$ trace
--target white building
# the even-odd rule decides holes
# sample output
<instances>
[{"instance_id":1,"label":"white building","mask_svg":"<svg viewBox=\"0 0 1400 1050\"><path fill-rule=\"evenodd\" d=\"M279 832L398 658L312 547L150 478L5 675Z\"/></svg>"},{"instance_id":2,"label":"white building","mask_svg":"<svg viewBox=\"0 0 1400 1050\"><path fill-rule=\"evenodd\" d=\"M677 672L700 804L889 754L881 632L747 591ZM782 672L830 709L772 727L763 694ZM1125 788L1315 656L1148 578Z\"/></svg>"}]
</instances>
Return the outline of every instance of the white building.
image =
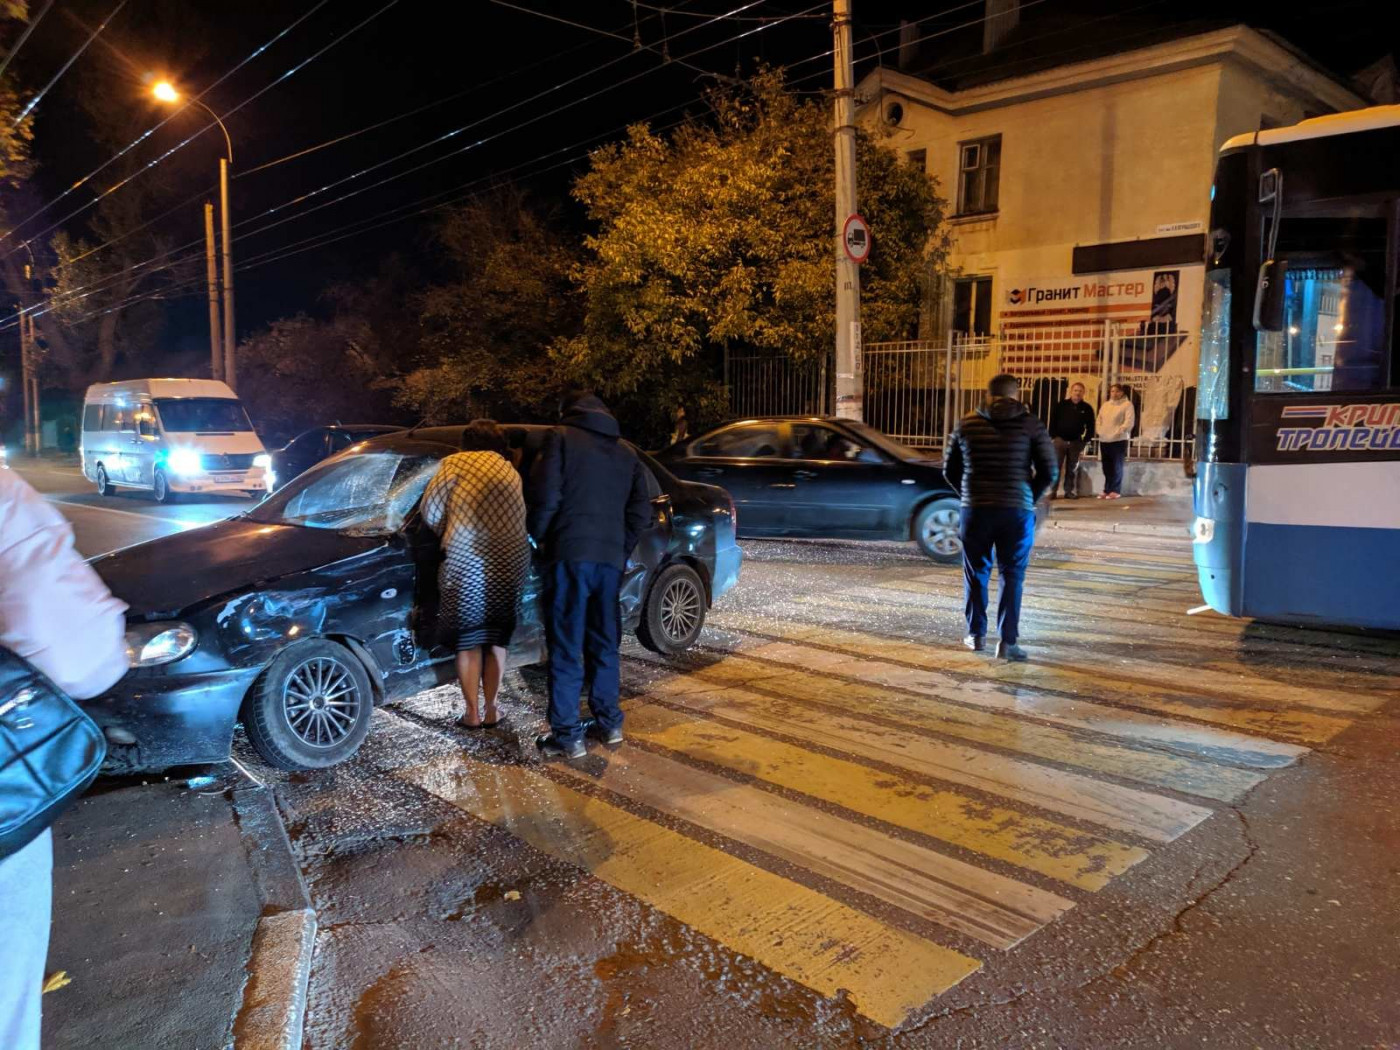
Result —
<instances>
[{"instance_id":1,"label":"white building","mask_svg":"<svg viewBox=\"0 0 1400 1050\"><path fill-rule=\"evenodd\" d=\"M1100 375L1105 321L1119 333L1157 333L1156 337L1120 342L1116 364L1131 372L1173 377L1178 391L1194 386L1210 188L1218 147L1230 137L1324 113L1363 107L1367 101L1284 43L1243 25L999 79L985 75L975 83L936 83L889 67L873 71L857 85L858 120L887 129L886 143L936 178L949 206L952 243L950 287L931 313L926 335L937 340L950 330L988 337L1004 351L1000 364L1019 374L1067 377ZM1015 2L991 0L988 40L1015 24Z\"/></svg>"}]
</instances>

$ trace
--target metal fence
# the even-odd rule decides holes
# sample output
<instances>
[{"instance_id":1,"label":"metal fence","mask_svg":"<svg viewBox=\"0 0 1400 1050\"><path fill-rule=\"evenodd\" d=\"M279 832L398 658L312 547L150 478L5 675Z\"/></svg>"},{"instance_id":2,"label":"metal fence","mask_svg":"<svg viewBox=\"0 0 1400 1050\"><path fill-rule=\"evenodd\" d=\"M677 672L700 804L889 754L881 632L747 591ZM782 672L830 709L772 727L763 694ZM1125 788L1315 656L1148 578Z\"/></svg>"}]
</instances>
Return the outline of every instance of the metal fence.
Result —
<instances>
[{"instance_id":1,"label":"metal fence","mask_svg":"<svg viewBox=\"0 0 1400 1050\"><path fill-rule=\"evenodd\" d=\"M823 415L828 413L828 378L826 364L798 365L782 355L727 357L725 364L725 382L729 393L730 411L735 418L790 414Z\"/></svg>"},{"instance_id":2,"label":"metal fence","mask_svg":"<svg viewBox=\"0 0 1400 1050\"><path fill-rule=\"evenodd\" d=\"M953 332L942 342L918 341L867 344L863 356L865 421L906 444L941 450L956 421L982 403L989 379L1006 371L1021 378L1023 401L1048 425L1054 406L1066 397L1072 383L1084 383L1086 400L1097 407L1115 381L1126 385L1138 417L1132 441L1132 456L1144 459L1180 459L1188 454L1194 433L1195 389L1179 374L1161 372L1162 365L1188 340L1190 333L1179 331L1144 331L1142 325L1100 322L1074 326L1009 326L995 337L975 337ZM819 414L829 410L825 367L799 368L780 356L731 359L726 374L733 415Z\"/></svg>"}]
</instances>

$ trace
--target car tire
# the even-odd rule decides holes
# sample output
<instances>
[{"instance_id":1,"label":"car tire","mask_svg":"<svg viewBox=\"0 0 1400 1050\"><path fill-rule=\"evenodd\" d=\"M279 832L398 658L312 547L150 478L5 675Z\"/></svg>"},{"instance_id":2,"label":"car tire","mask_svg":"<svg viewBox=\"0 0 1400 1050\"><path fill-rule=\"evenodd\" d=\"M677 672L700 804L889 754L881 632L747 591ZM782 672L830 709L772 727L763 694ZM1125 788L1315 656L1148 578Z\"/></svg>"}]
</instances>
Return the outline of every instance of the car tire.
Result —
<instances>
[{"instance_id":1,"label":"car tire","mask_svg":"<svg viewBox=\"0 0 1400 1050\"><path fill-rule=\"evenodd\" d=\"M356 753L368 734L374 706L370 679L359 659L346 647L324 639L310 639L284 648L261 675L244 704L242 715L245 731L258 754L273 767L287 771L322 769L342 763Z\"/></svg>"},{"instance_id":2,"label":"car tire","mask_svg":"<svg viewBox=\"0 0 1400 1050\"><path fill-rule=\"evenodd\" d=\"M669 655L681 652L691 647L698 638L704 624L706 609L706 597L703 581L694 569L684 564L672 564L663 570L650 588L636 635L643 647L660 654Z\"/></svg>"},{"instance_id":3,"label":"car tire","mask_svg":"<svg viewBox=\"0 0 1400 1050\"><path fill-rule=\"evenodd\" d=\"M175 502L178 495L170 489L168 477L164 470L156 469L153 476L153 497L156 503L167 505Z\"/></svg>"},{"instance_id":4,"label":"car tire","mask_svg":"<svg viewBox=\"0 0 1400 1050\"><path fill-rule=\"evenodd\" d=\"M913 526L913 537L922 552L928 557L941 564L956 564L962 561L962 543L960 533L960 502L953 497L936 500L924 506L916 513Z\"/></svg>"},{"instance_id":5,"label":"car tire","mask_svg":"<svg viewBox=\"0 0 1400 1050\"><path fill-rule=\"evenodd\" d=\"M98 494L105 497L109 497L114 495L116 490L112 484L103 464L99 463L96 468L96 477L95 481L97 488Z\"/></svg>"}]
</instances>

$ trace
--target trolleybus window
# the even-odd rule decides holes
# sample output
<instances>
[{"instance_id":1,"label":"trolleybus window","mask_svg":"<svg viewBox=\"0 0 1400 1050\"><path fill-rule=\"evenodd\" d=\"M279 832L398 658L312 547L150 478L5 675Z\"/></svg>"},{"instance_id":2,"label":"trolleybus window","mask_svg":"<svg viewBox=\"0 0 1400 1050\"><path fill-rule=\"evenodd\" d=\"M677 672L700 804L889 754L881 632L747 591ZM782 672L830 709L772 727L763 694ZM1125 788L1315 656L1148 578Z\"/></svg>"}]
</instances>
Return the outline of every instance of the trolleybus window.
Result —
<instances>
[{"instance_id":1,"label":"trolleybus window","mask_svg":"<svg viewBox=\"0 0 1400 1050\"><path fill-rule=\"evenodd\" d=\"M1386 313L1386 219L1381 217L1311 215L1307 217L1285 216L1279 229L1278 256L1287 261L1283 331L1258 333L1254 390L1261 393L1294 393L1376 390L1384 387L1387 350Z\"/></svg>"}]
</instances>

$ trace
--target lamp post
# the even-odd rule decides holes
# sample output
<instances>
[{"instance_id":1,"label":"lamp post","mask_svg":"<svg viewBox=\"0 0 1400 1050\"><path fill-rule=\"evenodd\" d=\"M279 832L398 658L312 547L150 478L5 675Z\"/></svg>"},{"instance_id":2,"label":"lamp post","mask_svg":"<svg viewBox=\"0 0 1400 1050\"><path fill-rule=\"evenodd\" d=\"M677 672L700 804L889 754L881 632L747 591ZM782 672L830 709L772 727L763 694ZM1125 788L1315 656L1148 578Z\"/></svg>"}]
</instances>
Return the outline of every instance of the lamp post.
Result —
<instances>
[{"instance_id":1,"label":"lamp post","mask_svg":"<svg viewBox=\"0 0 1400 1050\"><path fill-rule=\"evenodd\" d=\"M211 286L210 318L211 322L211 357L212 375L217 378L221 376L230 387L236 390L235 336L234 319L234 291L231 246L231 223L229 201L229 171L233 157L231 138L227 128L217 114L199 99L190 97L188 101L200 107L217 123L224 135L226 144L226 155L219 159L223 302L223 351L221 369L217 345L217 314ZM161 102L171 104L181 101L182 95L168 80L160 80L152 87L152 95ZM206 234L212 243L212 224L206 222ZM211 281L214 272L212 258L208 262Z\"/></svg>"}]
</instances>

